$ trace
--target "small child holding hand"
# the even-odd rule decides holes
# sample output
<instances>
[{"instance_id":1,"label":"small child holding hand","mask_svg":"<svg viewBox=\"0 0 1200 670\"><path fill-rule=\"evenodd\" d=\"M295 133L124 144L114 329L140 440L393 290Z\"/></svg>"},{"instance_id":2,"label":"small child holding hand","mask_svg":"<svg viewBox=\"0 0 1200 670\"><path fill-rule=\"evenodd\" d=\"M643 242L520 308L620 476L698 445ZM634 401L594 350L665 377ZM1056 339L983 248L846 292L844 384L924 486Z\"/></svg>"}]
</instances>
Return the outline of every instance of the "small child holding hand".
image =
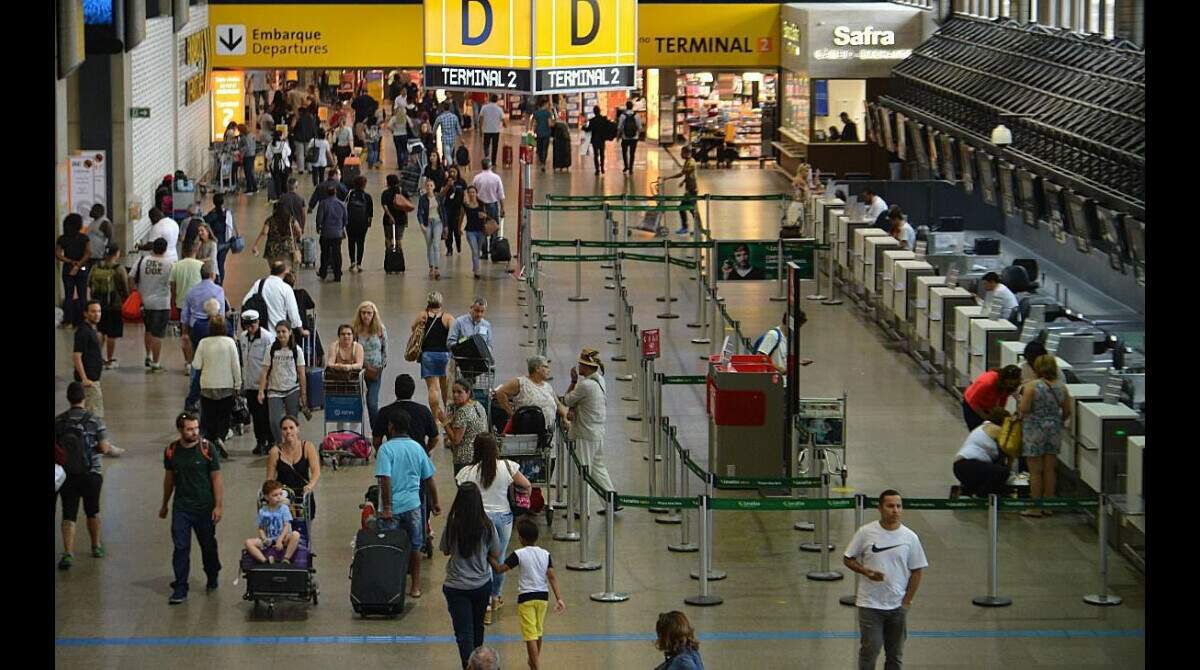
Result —
<instances>
[{"instance_id":1,"label":"small child holding hand","mask_svg":"<svg viewBox=\"0 0 1200 670\"><path fill-rule=\"evenodd\" d=\"M548 586L555 596L555 612L562 614L566 609L560 593L549 552L536 545L539 533L538 526L529 518L523 518L515 524L522 547L508 556L497 572L501 574L519 566L521 570L519 581L518 612L521 622L522 636L526 643L529 667L533 670L538 668L544 633L544 621L548 605Z\"/></svg>"},{"instance_id":2,"label":"small child holding hand","mask_svg":"<svg viewBox=\"0 0 1200 670\"><path fill-rule=\"evenodd\" d=\"M258 536L245 540L245 546L249 554L259 563L273 563L276 556L283 551L282 563L288 564L299 546L301 537L299 532L292 529L292 516L289 505L286 504L286 495L283 484L275 480L267 480L262 487L262 493L267 503L259 510L257 520ZM269 560L264 550L272 551Z\"/></svg>"}]
</instances>

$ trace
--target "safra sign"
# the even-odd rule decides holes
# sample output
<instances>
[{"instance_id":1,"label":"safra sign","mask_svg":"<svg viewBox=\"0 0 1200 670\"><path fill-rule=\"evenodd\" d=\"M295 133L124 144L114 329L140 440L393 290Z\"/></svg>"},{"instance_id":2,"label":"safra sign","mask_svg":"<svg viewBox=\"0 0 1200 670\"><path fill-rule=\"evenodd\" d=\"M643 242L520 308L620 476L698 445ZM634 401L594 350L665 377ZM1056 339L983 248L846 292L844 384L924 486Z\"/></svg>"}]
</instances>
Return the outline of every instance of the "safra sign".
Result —
<instances>
[{"instance_id":1,"label":"safra sign","mask_svg":"<svg viewBox=\"0 0 1200 670\"><path fill-rule=\"evenodd\" d=\"M896 43L895 30L877 30L872 26L866 26L859 31L848 26L840 25L834 28L832 41L835 48L825 48L814 50L813 57L817 60L901 60L911 55L912 49L867 48L858 47L893 47Z\"/></svg>"},{"instance_id":2,"label":"safra sign","mask_svg":"<svg viewBox=\"0 0 1200 670\"><path fill-rule=\"evenodd\" d=\"M628 88L633 87L636 62L637 0L426 0L424 4L425 32L425 84L437 88L541 93Z\"/></svg>"}]
</instances>

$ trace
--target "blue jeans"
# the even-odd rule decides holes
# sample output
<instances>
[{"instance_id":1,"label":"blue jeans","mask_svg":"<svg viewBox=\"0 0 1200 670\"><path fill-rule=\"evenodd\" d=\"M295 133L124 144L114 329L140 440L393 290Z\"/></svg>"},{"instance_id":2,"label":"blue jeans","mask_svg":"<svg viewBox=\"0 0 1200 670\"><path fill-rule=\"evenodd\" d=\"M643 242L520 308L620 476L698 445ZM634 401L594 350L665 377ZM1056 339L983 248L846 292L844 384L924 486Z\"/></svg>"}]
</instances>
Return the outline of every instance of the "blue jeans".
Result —
<instances>
[{"instance_id":1,"label":"blue jeans","mask_svg":"<svg viewBox=\"0 0 1200 670\"><path fill-rule=\"evenodd\" d=\"M427 260L428 264L431 269L440 267L440 254L441 238L443 227L441 220L430 219L430 225L421 227L426 241Z\"/></svg>"},{"instance_id":2,"label":"blue jeans","mask_svg":"<svg viewBox=\"0 0 1200 670\"><path fill-rule=\"evenodd\" d=\"M214 280L215 283L219 285L223 285L223 280L225 276L225 267L226 259L230 251L230 247L228 243L218 245L217 262L217 269L218 275Z\"/></svg>"},{"instance_id":3,"label":"blue jeans","mask_svg":"<svg viewBox=\"0 0 1200 670\"><path fill-rule=\"evenodd\" d=\"M488 517L492 522L496 529L500 545L500 561L506 559L505 552L509 542L513 528L514 516L510 511L506 513L487 513ZM505 579L505 573L494 574L492 578L491 589L491 596L499 598Z\"/></svg>"},{"instance_id":4,"label":"blue jeans","mask_svg":"<svg viewBox=\"0 0 1200 670\"><path fill-rule=\"evenodd\" d=\"M464 590L453 588L443 585L443 592L450 615L462 666L465 670L469 658L474 649L484 643L484 627L483 620L486 608L489 603L491 587L488 583L476 589Z\"/></svg>"},{"instance_id":5,"label":"blue jeans","mask_svg":"<svg viewBox=\"0 0 1200 670\"><path fill-rule=\"evenodd\" d=\"M485 237L483 231L466 231L467 240L471 250L472 270L474 274L479 274L480 264L480 252Z\"/></svg>"},{"instance_id":6,"label":"blue jeans","mask_svg":"<svg viewBox=\"0 0 1200 670\"><path fill-rule=\"evenodd\" d=\"M403 170L408 160L408 154L407 143L408 139L407 135L393 135L393 138L397 154L398 169Z\"/></svg>"},{"instance_id":7,"label":"blue jeans","mask_svg":"<svg viewBox=\"0 0 1200 670\"><path fill-rule=\"evenodd\" d=\"M386 432L377 426L377 420L380 388L382 379L382 372L374 381L366 380L366 400L369 425L373 434Z\"/></svg>"},{"instance_id":8,"label":"blue jeans","mask_svg":"<svg viewBox=\"0 0 1200 670\"><path fill-rule=\"evenodd\" d=\"M193 369L191 373L189 391L185 401L185 409L199 406L201 394L200 385L200 371Z\"/></svg>"},{"instance_id":9,"label":"blue jeans","mask_svg":"<svg viewBox=\"0 0 1200 670\"><path fill-rule=\"evenodd\" d=\"M215 525L211 519L211 511L202 513L185 511L177 508L172 511L171 535L174 547L173 556L173 564L175 579L171 584L175 594L187 595L190 567L191 537L193 530L200 545L203 567L210 584L216 584L221 567L215 534Z\"/></svg>"},{"instance_id":10,"label":"blue jeans","mask_svg":"<svg viewBox=\"0 0 1200 670\"><path fill-rule=\"evenodd\" d=\"M394 512L391 520L379 519L379 529L405 529L410 536L411 550L417 553L424 545L424 526L420 507L403 512Z\"/></svg>"},{"instance_id":11,"label":"blue jeans","mask_svg":"<svg viewBox=\"0 0 1200 670\"><path fill-rule=\"evenodd\" d=\"M64 265L61 275L64 288L63 323L70 323L77 327L82 323L87 296L88 279L90 271L90 266L84 266L73 276L69 275L69 267Z\"/></svg>"},{"instance_id":12,"label":"blue jeans","mask_svg":"<svg viewBox=\"0 0 1200 670\"><path fill-rule=\"evenodd\" d=\"M380 142L376 141L367 143L367 167L369 168L380 162Z\"/></svg>"},{"instance_id":13,"label":"blue jeans","mask_svg":"<svg viewBox=\"0 0 1200 670\"><path fill-rule=\"evenodd\" d=\"M242 166L245 175L246 187L246 192L253 192L257 190L257 182L254 168L255 160L255 156L243 154Z\"/></svg>"}]
</instances>

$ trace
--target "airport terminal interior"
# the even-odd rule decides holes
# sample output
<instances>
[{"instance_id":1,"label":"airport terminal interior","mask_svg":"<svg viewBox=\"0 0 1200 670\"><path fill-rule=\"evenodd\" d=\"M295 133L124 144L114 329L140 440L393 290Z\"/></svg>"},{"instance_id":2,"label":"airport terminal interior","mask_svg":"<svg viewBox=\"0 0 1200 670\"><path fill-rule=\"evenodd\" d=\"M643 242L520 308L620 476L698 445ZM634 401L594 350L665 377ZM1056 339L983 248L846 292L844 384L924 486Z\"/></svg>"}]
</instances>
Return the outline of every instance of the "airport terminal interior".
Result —
<instances>
[{"instance_id":1,"label":"airport terminal interior","mask_svg":"<svg viewBox=\"0 0 1200 670\"><path fill-rule=\"evenodd\" d=\"M711 17L675 3L600 0L595 21L622 6L638 11L636 60L611 67L622 87L550 92L547 85L604 80L531 75L540 95L431 84L470 62L388 61L345 49L355 12L408 12L429 31L432 2L319 6L333 55L254 56L261 29L308 30L314 25L286 14L318 5L109 1L107 29L89 2L57 1L60 22L84 12L87 54L58 80L56 241L73 212L94 232L89 207L105 203L122 264L135 273L168 174L169 216L187 224L191 203L208 215L220 193L246 248L227 256L221 281L231 324L241 329L245 298L269 271L259 233L274 208L266 144L258 139L257 190L229 166L274 101L312 95L323 128L338 114L357 137L361 96L371 97L383 123L378 167L357 138L340 176L363 175L374 212L358 273L339 246L343 276L321 278L300 249L290 271L310 298L327 370L339 331L367 300L376 305L388 340L377 405L392 404L399 374L416 379L415 402L429 405L422 362L405 360L412 325L434 290L454 318L485 300L491 363L464 354L457 367L483 364L467 381L487 407L495 387L525 375L530 356L545 356L555 396L567 395L573 371L599 357L605 416L574 414L603 434L603 458L621 509L615 513L577 473L582 443L551 427L550 446L504 434L499 446L533 481L539 546L549 551L565 610L546 613L539 668L674 668L655 645L660 613L684 612L706 668L868 668L860 662L860 595L869 582L842 563L857 527L881 519L876 497L892 488L904 497L902 523L918 537L928 562L907 612L903 662L910 668L1145 668L1145 61L1142 1L1106 0L709 3ZM222 445L223 514L215 533L221 567L216 590L206 589L199 545L193 540L188 598L172 605L172 515L160 519L164 458L189 394L189 374L174 316L162 342L161 371L144 364L144 321L135 309L100 380L108 441L124 453L99 457L102 557L94 556L81 510L71 565L54 573L54 661L62 668L362 667L398 663L417 668L463 668L443 588L450 560L438 550L456 489L454 456L445 439L430 453L442 513L430 516L432 558L413 547L406 560L420 562L420 597L406 596L396 616L362 616L352 604L364 501L379 462L324 452L304 541L312 558L298 595L240 567L245 539L254 536L267 464L250 425L234 426ZM475 93L497 93L504 118L495 170L505 193L501 231L513 260L482 259L476 276L468 236L451 256L440 241L440 277L432 278L417 210L401 236L406 271L388 273L380 196L400 171L391 132L396 90L419 123L427 90L456 117L430 136L440 150L448 124L460 126L467 184L483 172L484 132ZM1033 422L992 492L968 491L957 473L980 376L1023 363L1031 341L1045 346L1037 361L1057 368L1060 382L1029 381L1032 397L1069 390L1069 414L1050 432L1061 441L1031 453ZM505 668L529 667L518 591L535 565L522 561L506 581L482 640ZM351 394L317 374L325 402L298 420L300 438L322 449L330 434L352 429L370 437L359 376ZM56 260L55 413L67 411L77 341ZM583 131L596 105L617 139L592 148ZM534 108L544 109L567 137L547 141L528 131ZM639 138L629 174L622 170L625 102ZM1054 467L1058 490L1034 493L1030 462ZM122 76L96 116L82 97ZM670 15L695 49L668 44ZM103 28L123 53L93 53ZM135 5L142 32L115 29ZM311 176L292 171L305 202L315 189ZM58 503L52 560L63 559ZM310 211L301 238L319 236ZM606 171L593 169L596 149L605 153ZM520 546L515 529L500 562ZM783 332L783 356L769 345Z\"/></svg>"}]
</instances>

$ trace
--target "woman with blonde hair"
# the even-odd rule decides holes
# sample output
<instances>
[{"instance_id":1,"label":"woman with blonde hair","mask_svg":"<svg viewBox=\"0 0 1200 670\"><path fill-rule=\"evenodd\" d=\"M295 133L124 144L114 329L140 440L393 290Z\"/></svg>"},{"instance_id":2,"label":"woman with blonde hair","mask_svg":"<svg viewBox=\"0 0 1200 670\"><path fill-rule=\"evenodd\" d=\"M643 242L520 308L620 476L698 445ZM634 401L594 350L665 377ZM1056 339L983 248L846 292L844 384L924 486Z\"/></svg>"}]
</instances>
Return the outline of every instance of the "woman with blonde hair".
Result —
<instances>
[{"instance_id":1,"label":"woman with blonde hair","mask_svg":"<svg viewBox=\"0 0 1200 670\"><path fill-rule=\"evenodd\" d=\"M364 300L359 306L351 326L354 334L354 341L361 345L363 350L363 368L367 391L367 406L372 435L377 431L382 432L382 427L375 426L378 416L379 396L383 370L386 366L388 355L388 341L387 332L375 303Z\"/></svg>"},{"instance_id":2,"label":"woman with blonde hair","mask_svg":"<svg viewBox=\"0 0 1200 670\"><path fill-rule=\"evenodd\" d=\"M1030 475L1030 498L1054 497L1056 492L1056 469L1063 425L1071 414L1072 399L1065 385L1058 380L1058 367L1054 356L1045 353L1034 360L1033 369L1038 377L1022 385L1018 410L1022 423L1022 454L1026 459ZM1022 516L1037 518L1050 515L1050 511L1034 508L1021 511Z\"/></svg>"},{"instance_id":3,"label":"woman with blonde hair","mask_svg":"<svg viewBox=\"0 0 1200 670\"><path fill-rule=\"evenodd\" d=\"M657 639L654 646L664 653L666 660L654 670L705 670L698 649L700 645L695 636L694 629L685 615L679 611L660 613L656 625Z\"/></svg>"},{"instance_id":4,"label":"woman with blonde hair","mask_svg":"<svg viewBox=\"0 0 1200 670\"><path fill-rule=\"evenodd\" d=\"M449 397L449 380L447 376L447 366L450 359L450 353L447 346L447 340L454 318L443 309L443 297L440 292L432 291L427 294L427 305L423 312L417 316L410 329L421 332L420 359L420 372L428 387L429 407L435 418L444 424L446 418L442 399Z\"/></svg>"}]
</instances>

